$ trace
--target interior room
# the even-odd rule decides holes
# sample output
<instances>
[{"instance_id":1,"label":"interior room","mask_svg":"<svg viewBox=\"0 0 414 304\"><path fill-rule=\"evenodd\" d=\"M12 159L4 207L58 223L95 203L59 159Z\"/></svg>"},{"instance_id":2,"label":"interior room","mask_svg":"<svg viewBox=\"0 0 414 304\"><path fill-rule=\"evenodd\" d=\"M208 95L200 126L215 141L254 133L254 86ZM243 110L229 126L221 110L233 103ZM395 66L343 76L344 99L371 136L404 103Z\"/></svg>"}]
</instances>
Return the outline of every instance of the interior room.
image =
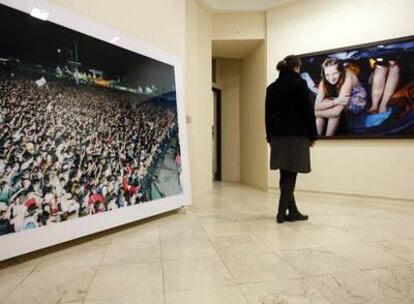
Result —
<instances>
[{"instance_id":1,"label":"interior room","mask_svg":"<svg viewBox=\"0 0 414 304\"><path fill-rule=\"evenodd\" d=\"M0 303L144 304L224 304L307 303L330 304L367 303L414 303L414 55L413 0L358 0L138 0L103 1L59 0L0 0L0 22L7 33L0 49L0 285ZM289 55L298 55L302 62L297 76L313 97L312 112L319 137L310 149L311 173L297 175L294 199L308 219L277 222L280 171L270 169L273 142L267 142L265 108L267 89L282 74L275 67ZM357 104L362 110L354 110L347 104L337 116L320 116L315 108L328 74L324 66L327 57L338 59L363 89L367 102ZM383 74L385 81L377 103L375 85ZM329 135L331 118L342 120ZM351 90L346 101L357 93Z\"/></svg>"}]
</instances>

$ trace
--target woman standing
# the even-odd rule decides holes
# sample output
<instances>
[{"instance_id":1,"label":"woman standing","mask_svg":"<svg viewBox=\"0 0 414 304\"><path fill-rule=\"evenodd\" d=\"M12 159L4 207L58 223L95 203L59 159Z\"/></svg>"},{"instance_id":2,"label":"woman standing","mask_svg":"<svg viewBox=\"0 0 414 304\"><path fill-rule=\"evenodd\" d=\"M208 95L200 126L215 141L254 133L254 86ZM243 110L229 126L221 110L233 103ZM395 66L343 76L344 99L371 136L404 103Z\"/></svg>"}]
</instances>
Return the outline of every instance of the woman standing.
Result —
<instances>
[{"instance_id":1,"label":"woman standing","mask_svg":"<svg viewBox=\"0 0 414 304\"><path fill-rule=\"evenodd\" d=\"M290 55L277 64L277 69L280 73L278 79L267 88L266 97L266 110L265 114L266 132L266 139L271 147L271 151L270 166L271 170L280 170L280 179L279 184L280 192L278 212L276 218L276 222L307 220L309 216L301 214L297 208L294 196L297 173L310 173L310 149L317 138L314 110L310 99L306 82L300 78L299 73L301 62L300 58L294 55Z\"/></svg>"}]
</instances>

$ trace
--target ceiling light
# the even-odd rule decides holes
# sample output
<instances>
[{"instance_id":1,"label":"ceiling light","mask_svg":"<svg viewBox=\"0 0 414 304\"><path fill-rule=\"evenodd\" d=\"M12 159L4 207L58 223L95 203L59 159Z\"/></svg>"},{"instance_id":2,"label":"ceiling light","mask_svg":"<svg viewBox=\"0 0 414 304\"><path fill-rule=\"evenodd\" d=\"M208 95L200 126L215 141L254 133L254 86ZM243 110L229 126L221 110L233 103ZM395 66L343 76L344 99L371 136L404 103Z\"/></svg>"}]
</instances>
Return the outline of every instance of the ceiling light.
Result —
<instances>
[{"instance_id":1,"label":"ceiling light","mask_svg":"<svg viewBox=\"0 0 414 304\"><path fill-rule=\"evenodd\" d=\"M120 37L115 37L110 40L108 41L111 43L115 43L120 40Z\"/></svg>"},{"instance_id":2,"label":"ceiling light","mask_svg":"<svg viewBox=\"0 0 414 304\"><path fill-rule=\"evenodd\" d=\"M47 20L49 16L49 12L46 11L35 7L33 7L33 8L30 15L33 17L37 18L41 20L45 21Z\"/></svg>"}]
</instances>

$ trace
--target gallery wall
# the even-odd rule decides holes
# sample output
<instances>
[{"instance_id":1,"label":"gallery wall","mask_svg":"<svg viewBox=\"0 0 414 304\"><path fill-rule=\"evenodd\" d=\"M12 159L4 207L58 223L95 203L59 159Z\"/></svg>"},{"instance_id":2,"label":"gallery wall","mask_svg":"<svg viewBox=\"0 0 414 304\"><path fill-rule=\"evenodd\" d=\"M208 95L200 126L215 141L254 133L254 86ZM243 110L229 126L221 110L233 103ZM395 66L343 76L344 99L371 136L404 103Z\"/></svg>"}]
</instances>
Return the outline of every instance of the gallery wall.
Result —
<instances>
[{"instance_id":1,"label":"gallery wall","mask_svg":"<svg viewBox=\"0 0 414 304\"><path fill-rule=\"evenodd\" d=\"M222 136L221 140L222 152L222 181L239 182L240 180L240 70L241 60L233 59L217 59L218 83L221 89L222 127Z\"/></svg>"},{"instance_id":2,"label":"gallery wall","mask_svg":"<svg viewBox=\"0 0 414 304\"><path fill-rule=\"evenodd\" d=\"M267 144L263 139L263 135L265 131L264 124L264 103L266 86L266 45L264 39L261 44L249 55L242 61L241 69L240 104L240 168L241 182L248 185L267 191L267 170L268 164L267 157Z\"/></svg>"},{"instance_id":3,"label":"gallery wall","mask_svg":"<svg viewBox=\"0 0 414 304\"><path fill-rule=\"evenodd\" d=\"M213 106L211 60L211 13L205 8L201 6L194 0L186 0L186 55L185 59L186 71L185 83L186 91L186 113L188 121L187 126L188 130L190 153L190 167L193 198L196 198L212 191L212 141L211 128L213 124Z\"/></svg>"},{"instance_id":4,"label":"gallery wall","mask_svg":"<svg viewBox=\"0 0 414 304\"><path fill-rule=\"evenodd\" d=\"M215 13L212 18L213 26L213 48L216 41L227 42L228 52L237 58L239 48L243 48L248 41L254 41L255 47L251 48L241 60L223 59L218 60L219 85L222 90L223 128L222 152L223 156L223 181L238 181L256 188L267 190L267 162L266 158L267 146L262 140L264 112L263 104L266 79L265 43L266 31L265 14L261 12L251 12L247 13Z\"/></svg>"},{"instance_id":5,"label":"gallery wall","mask_svg":"<svg viewBox=\"0 0 414 304\"><path fill-rule=\"evenodd\" d=\"M267 144L263 141L264 125L264 116L263 101L265 97L266 72L265 55L265 43L262 39L262 43L245 58L241 60L236 59L218 58L217 63L217 69L218 73L217 82L222 94L222 181L239 182L267 191Z\"/></svg>"},{"instance_id":6,"label":"gallery wall","mask_svg":"<svg viewBox=\"0 0 414 304\"><path fill-rule=\"evenodd\" d=\"M414 2L410 0L398 0L394 1L382 0L360 0L356 6L356 1L341 1L316 0L294 2L267 11L267 83L270 84L277 76L275 68L276 63L288 54L301 54L349 46L405 36L413 35L412 16L414 9ZM414 200L414 190L412 183L414 176L414 141L410 139L400 140L320 140L312 150L313 172L309 175L301 176L298 180L297 188L303 190L397 198ZM275 188L278 176L272 171L269 175L269 187Z\"/></svg>"},{"instance_id":7,"label":"gallery wall","mask_svg":"<svg viewBox=\"0 0 414 304\"><path fill-rule=\"evenodd\" d=\"M265 14L262 12L250 12L246 13L214 13L212 16L212 40L237 40L260 39L265 39L266 35L266 29Z\"/></svg>"},{"instance_id":8,"label":"gallery wall","mask_svg":"<svg viewBox=\"0 0 414 304\"><path fill-rule=\"evenodd\" d=\"M158 0L148 1L140 0L136 1L132 0L122 0L119 4L109 1L87 0L89 1L75 0L49 0L49 2L54 3L71 10L105 25L135 37L153 45L161 48L183 58L185 54L185 0Z\"/></svg>"}]
</instances>

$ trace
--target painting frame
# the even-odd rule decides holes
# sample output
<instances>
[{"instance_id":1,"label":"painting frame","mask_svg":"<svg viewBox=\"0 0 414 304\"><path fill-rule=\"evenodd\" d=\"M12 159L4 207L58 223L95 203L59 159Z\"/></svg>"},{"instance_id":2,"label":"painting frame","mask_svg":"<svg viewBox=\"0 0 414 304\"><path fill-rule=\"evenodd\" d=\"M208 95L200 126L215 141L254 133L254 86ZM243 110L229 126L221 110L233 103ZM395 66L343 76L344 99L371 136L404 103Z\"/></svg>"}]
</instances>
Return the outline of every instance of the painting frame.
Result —
<instances>
[{"instance_id":1,"label":"painting frame","mask_svg":"<svg viewBox=\"0 0 414 304\"><path fill-rule=\"evenodd\" d=\"M308 76L304 77L303 73L309 72L307 69L307 63L310 60L314 60L318 57L323 57L327 58L331 56L334 57L338 54L357 52L362 52L366 50L372 50L372 49L391 45L409 43L414 43L414 35L408 35L394 38L369 42L360 44L352 45L330 49L306 53L297 55L302 59L302 67L300 73L302 78L306 80L310 78ZM365 133L361 132L346 134L341 134L329 136L323 135L320 134L319 138L323 140L334 140L353 139L351 140L360 139L379 139L383 140L392 139L410 139L414 138L414 131L408 134L400 134L396 133L384 135L385 134ZM312 101L314 104L317 94L315 88L312 96ZM411 119L409 123L413 130L414 119L411 113ZM369 103L372 101L371 92L368 92ZM311 86L307 81L308 88L311 90ZM414 65L414 59L413 58L410 65ZM366 85L365 85L367 92L370 88ZM410 79L411 83L414 81L414 78ZM314 81L316 77L311 77ZM389 131L380 131L384 133ZM346 62L348 59L342 61ZM320 79L316 80L320 82ZM363 128L360 128L361 131Z\"/></svg>"},{"instance_id":2,"label":"painting frame","mask_svg":"<svg viewBox=\"0 0 414 304\"><path fill-rule=\"evenodd\" d=\"M33 8L38 8L49 13L48 21L103 41L111 43L115 36L117 41L112 43L113 45L170 65L174 67L177 115L179 130L178 136L181 155L181 169L180 180L182 193L154 200L147 203L135 205L113 211L96 214L92 216L81 217L60 223L0 236L0 260L3 260L54 245L92 234L170 211L192 204L189 164L188 146L185 113L185 107L183 87L183 68L181 58L176 55L128 35L91 20L72 11L42 0L17 1L7 0L1 0L0 4L4 5L22 12L30 14Z\"/></svg>"}]
</instances>

